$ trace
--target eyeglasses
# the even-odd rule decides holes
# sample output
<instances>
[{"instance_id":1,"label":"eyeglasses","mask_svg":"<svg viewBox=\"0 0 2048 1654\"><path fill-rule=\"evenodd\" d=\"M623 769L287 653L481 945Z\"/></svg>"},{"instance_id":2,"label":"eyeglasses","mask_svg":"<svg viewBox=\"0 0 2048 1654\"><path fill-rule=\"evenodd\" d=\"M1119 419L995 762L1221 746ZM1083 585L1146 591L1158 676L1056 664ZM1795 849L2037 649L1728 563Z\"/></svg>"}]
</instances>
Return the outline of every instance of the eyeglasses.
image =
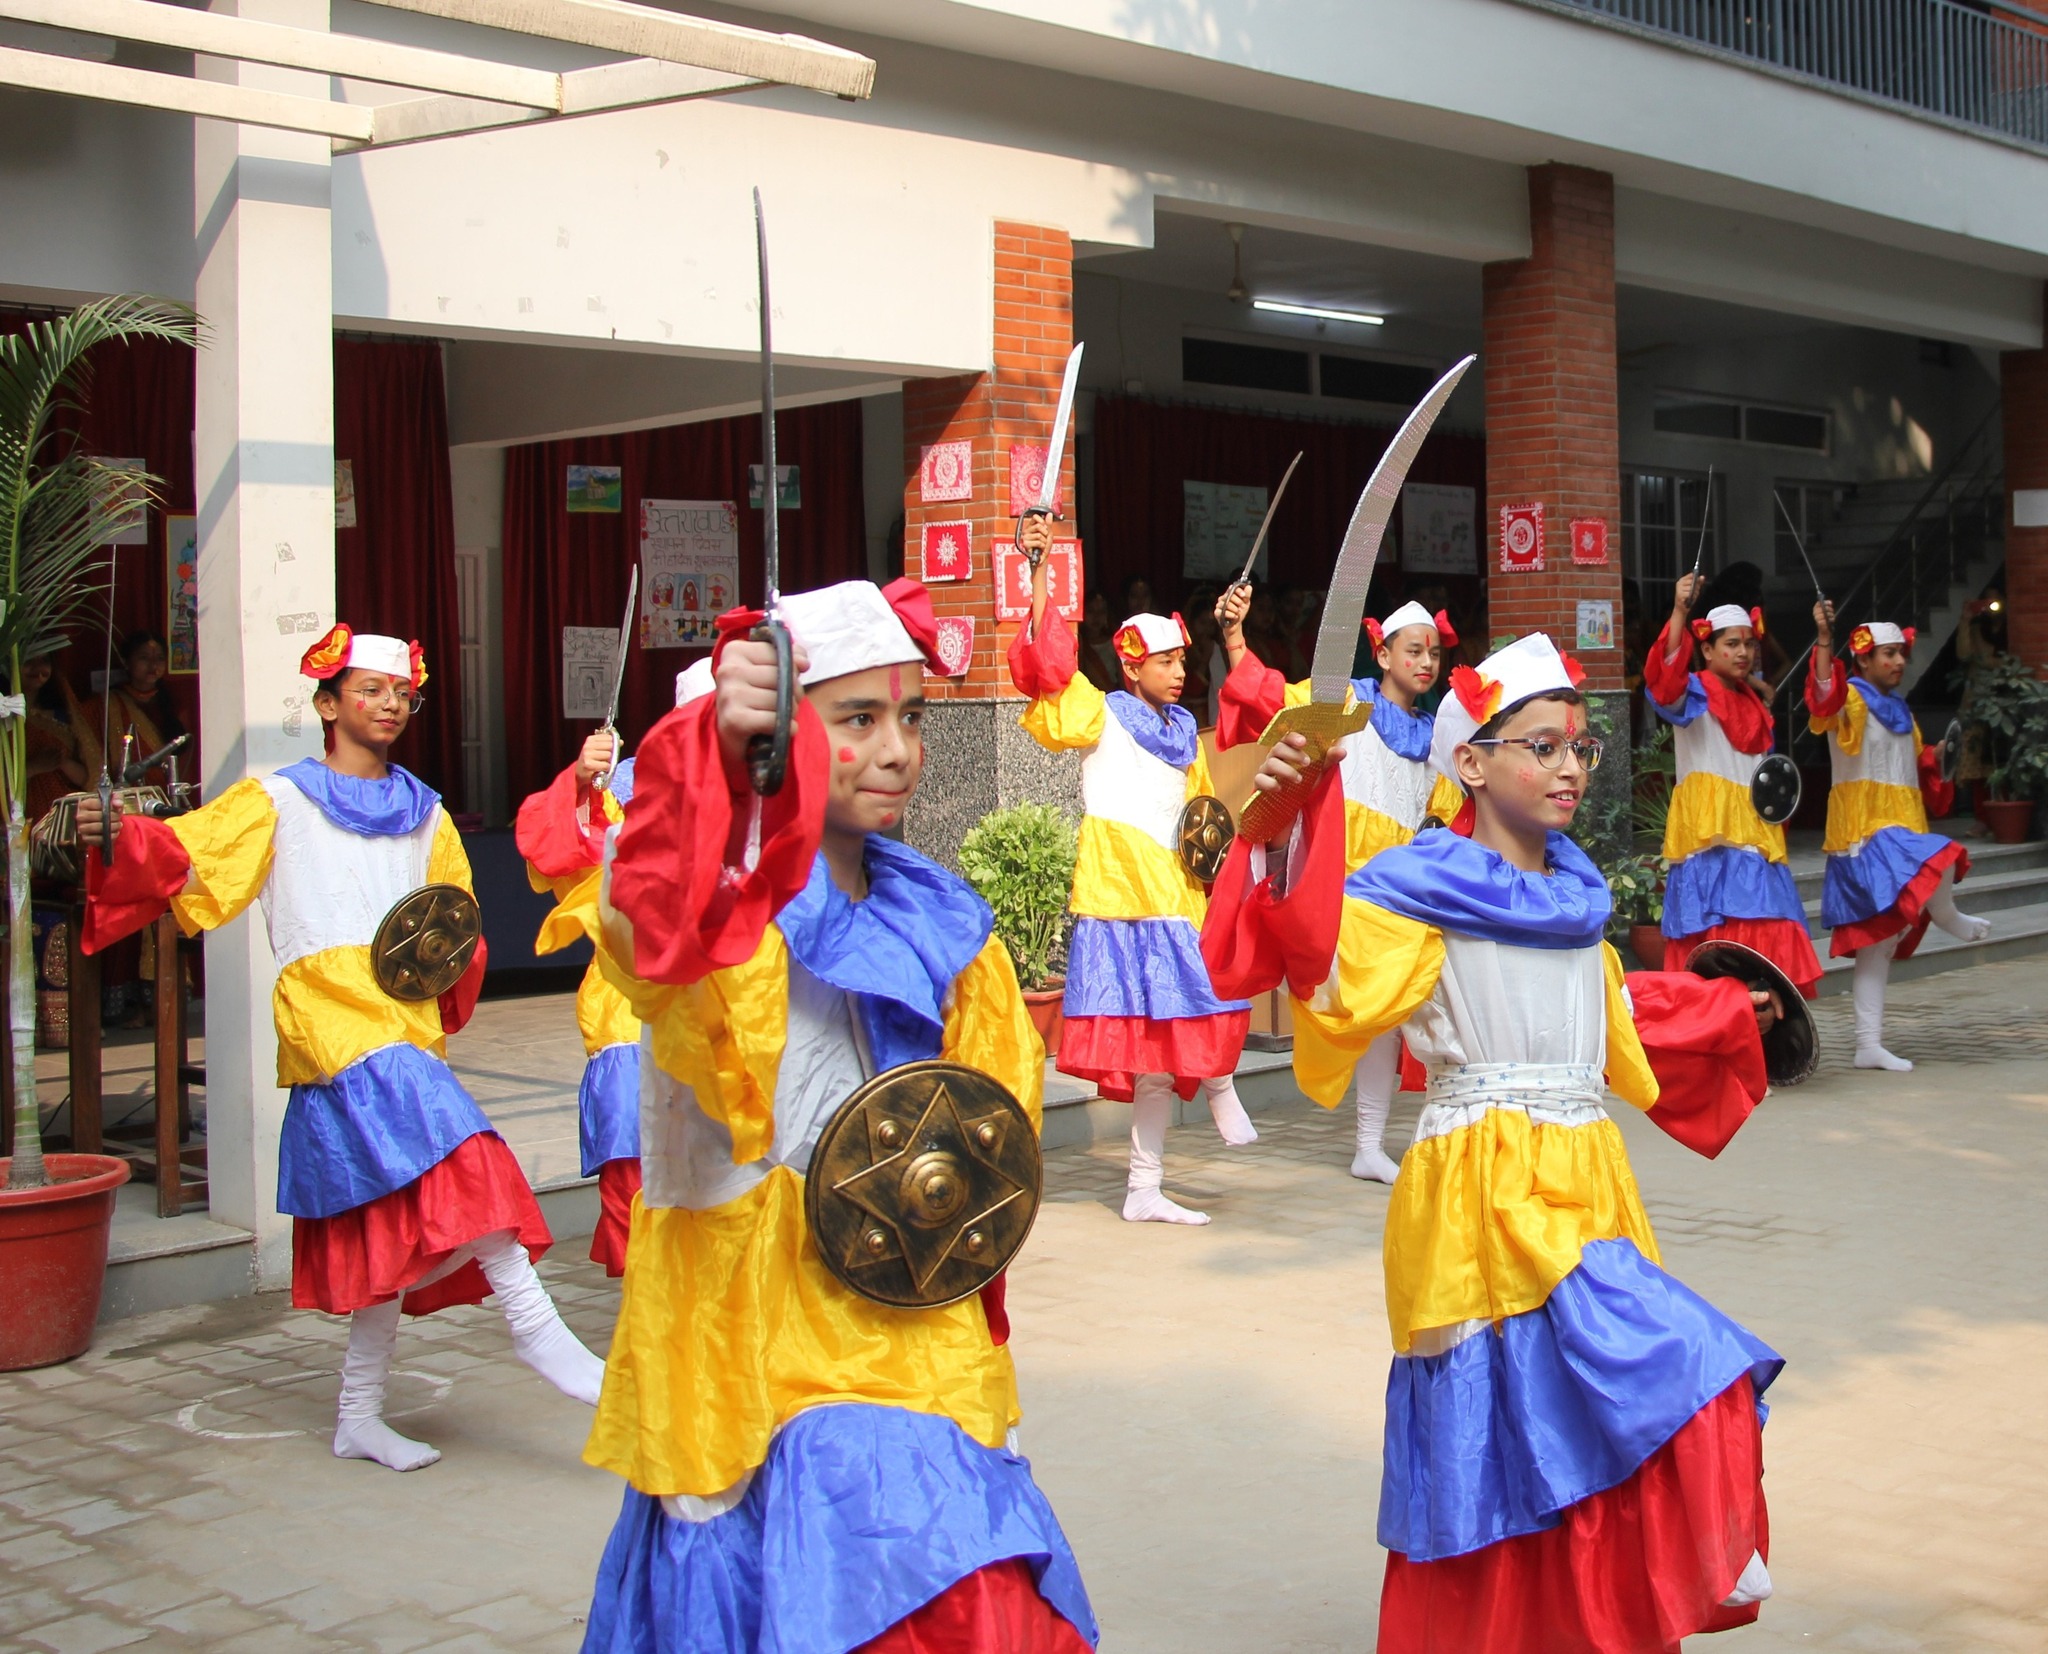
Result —
<instances>
[{"instance_id":1,"label":"eyeglasses","mask_svg":"<svg viewBox=\"0 0 2048 1654\"><path fill-rule=\"evenodd\" d=\"M392 684L381 690L352 689L348 692L356 695L365 706L376 707L387 705L403 706L410 714L419 714L424 704L424 695L406 684Z\"/></svg>"},{"instance_id":2,"label":"eyeglasses","mask_svg":"<svg viewBox=\"0 0 2048 1654\"><path fill-rule=\"evenodd\" d=\"M1566 742L1547 737L1521 737L1474 740L1466 744L1480 747L1510 745L1525 746L1543 769L1554 771L1561 768L1567 747L1577 755L1584 770L1590 773L1599 767L1604 751L1604 743L1598 738L1584 738Z\"/></svg>"}]
</instances>

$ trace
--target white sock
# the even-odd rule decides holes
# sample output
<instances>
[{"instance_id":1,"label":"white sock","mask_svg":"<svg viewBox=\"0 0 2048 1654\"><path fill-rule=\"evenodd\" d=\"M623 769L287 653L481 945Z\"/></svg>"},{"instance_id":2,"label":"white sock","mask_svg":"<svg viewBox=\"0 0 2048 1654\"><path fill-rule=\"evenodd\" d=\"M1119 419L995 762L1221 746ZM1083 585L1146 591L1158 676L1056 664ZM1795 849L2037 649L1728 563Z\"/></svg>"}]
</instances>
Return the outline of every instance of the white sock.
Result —
<instances>
[{"instance_id":1,"label":"white sock","mask_svg":"<svg viewBox=\"0 0 2048 1654\"><path fill-rule=\"evenodd\" d=\"M395 1347L401 1311L398 1299L353 1312L342 1369L342 1379L333 1452L338 1458L367 1459L401 1472L425 1467L441 1459L438 1450L397 1433L382 1420L388 1374Z\"/></svg>"},{"instance_id":2,"label":"white sock","mask_svg":"<svg viewBox=\"0 0 2048 1654\"><path fill-rule=\"evenodd\" d=\"M1174 1095L1170 1079L1163 1075L1143 1075L1134 1082L1131 1146L1126 1200L1122 1212L1125 1221L1206 1225L1210 1220L1206 1214L1181 1207L1162 1193L1163 1151Z\"/></svg>"},{"instance_id":3,"label":"white sock","mask_svg":"<svg viewBox=\"0 0 2048 1654\"><path fill-rule=\"evenodd\" d=\"M1932 923L1959 940L1967 942L1981 941L1990 933L1991 923L1988 919L1963 913L1956 907L1954 899L1954 870L1952 866L1943 872L1936 888L1925 903L1925 910Z\"/></svg>"},{"instance_id":4,"label":"white sock","mask_svg":"<svg viewBox=\"0 0 2048 1654\"><path fill-rule=\"evenodd\" d=\"M1890 966L1898 945L1897 936L1855 952L1852 983L1856 1036L1854 1067L1898 1072L1910 1072L1914 1064L1887 1051L1882 1044L1885 990Z\"/></svg>"},{"instance_id":5,"label":"white sock","mask_svg":"<svg viewBox=\"0 0 2048 1654\"><path fill-rule=\"evenodd\" d=\"M1773 1593L1773 1586L1767 1567L1759 1553L1753 1552L1737 1581L1734 1590L1722 1600L1722 1606L1731 1607L1746 1606L1769 1599Z\"/></svg>"},{"instance_id":6,"label":"white sock","mask_svg":"<svg viewBox=\"0 0 2048 1654\"><path fill-rule=\"evenodd\" d=\"M1398 1174L1398 1164L1383 1151L1383 1134L1389 1115L1399 1067L1399 1034L1387 1033L1372 1041L1355 1068L1356 1124L1355 1154L1349 1171L1354 1178L1391 1184Z\"/></svg>"},{"instance_id":7,"label":"white sock","mask_svg":"<svg viewBox=\"0 0 2048 1654\"><path fill-rule=\"evenodd\" d=\"M1203 1079L1200 1086L1207 1099L1214 1122L1223 1141L1229 1146L1244 1146L1257 1141L1258 1134L1236 1092L1233 1074Z\"/></svg>"},{"instance_id":8,"label":"white sock","mask_svg":"<svg viewBox=\"0 0 2048 1654\"><path fill-rule=\"evenodd\" d=\"M604 1376L604 1362L585 1347L567 1327L534 1270L524 1247L510 1233L502 1232L477 1243L477 1259L501 1305L519 1358L569 1397L593 1406L597 1404Z\"/></svg>"}]
</instances>

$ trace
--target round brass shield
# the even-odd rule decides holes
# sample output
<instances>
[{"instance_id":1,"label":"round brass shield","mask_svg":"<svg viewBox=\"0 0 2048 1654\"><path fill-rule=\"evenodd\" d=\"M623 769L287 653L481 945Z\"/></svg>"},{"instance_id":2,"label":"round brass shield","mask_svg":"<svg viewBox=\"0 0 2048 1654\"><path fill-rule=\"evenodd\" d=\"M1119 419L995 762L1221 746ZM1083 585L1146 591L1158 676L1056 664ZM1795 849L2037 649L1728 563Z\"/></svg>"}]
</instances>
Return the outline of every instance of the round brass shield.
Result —
<instances>
[{"instance_id":1,"label":"round brass shield","mask_svg":"<svg viewBox=\"0 0 2048 1654\"><path fill-rule=\"evenodd\" d=\"M1790 758L1783 754L1773 753L1764 757L1753 774L1749 789L1753 807L1763 821L1772 825L1783 825L1796 813L1802 798L1803 783L1800 771Z\"/></svg>"},{"instance_id":2,"label":"round brass shield","mask_svg":"<svg viewBox=\"0 0 2048 1654\"><path fill-rule=\"evenodd\" d=\"M444 883L424 886L403 897L382 919L372 944L372 970L378 984L391 998L411 1002L431 1001L452 988L468 968L481 938L481 915L474 897L458 886Z\"/></svg>"},{"instance_id":3,"label":"round brass shield","mask_svg":"<svg viewBox=\"0 0 2048 1654\"><path fill-rule=\"evenodd\" d=\"M1177 831L1177 848L1180 861L1190 876L1205 884L1213 883L1221 871L1236 830L1228 808L1220 799L1211 795L1198 795L1188 800L1180 816Z\"/></svg>"},{"instance_id":4,"label":"round brass shield","mask_svg":"<svg viewBox=\"0 0 2048 1654\"><path fill-rule=\"evenodd\" d=\"M812 1152L805 1184L806 1216L826 1269L858 1296L895 1308L938 1308L969 1297L1001 1273L1020 1250L1035 1218L1043 1188L1039 1142L1028 1115L1004 1085L977 1069L945 1061L922 1061L893 1068L862 1085L828 1120Z\"/></svg>"}]
</instances>

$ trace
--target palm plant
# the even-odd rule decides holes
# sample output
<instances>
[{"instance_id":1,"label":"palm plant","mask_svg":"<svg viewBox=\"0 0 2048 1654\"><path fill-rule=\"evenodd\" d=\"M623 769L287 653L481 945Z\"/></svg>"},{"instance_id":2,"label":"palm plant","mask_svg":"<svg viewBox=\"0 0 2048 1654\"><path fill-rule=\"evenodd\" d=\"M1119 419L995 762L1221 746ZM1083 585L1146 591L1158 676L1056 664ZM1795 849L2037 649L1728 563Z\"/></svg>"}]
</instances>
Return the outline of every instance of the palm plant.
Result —
<instances>
[{"instance_id":1,"label":"palm plant","mask_svg":"<svg viewBox=\"0 0 2048 1654\"><path fill-rule=\"evenodd\" d=\"M142 337L197 344L199 321L190 308L157 298L115 295L0 339L0 661L18 692L24 660L61 648L68 628L101 596L111 602L111 583L100 577L101 552L142 502L155 503L158 479L122 470L79 451L72 435L90 380L89 353L100 344ZM15 1121L9 1188L32 1188L46 1184L34 1063L33 970L28 853L26 719L17 702L0 708L0 792L6 811L7 967Z\"/></svg>"}]
</instances>

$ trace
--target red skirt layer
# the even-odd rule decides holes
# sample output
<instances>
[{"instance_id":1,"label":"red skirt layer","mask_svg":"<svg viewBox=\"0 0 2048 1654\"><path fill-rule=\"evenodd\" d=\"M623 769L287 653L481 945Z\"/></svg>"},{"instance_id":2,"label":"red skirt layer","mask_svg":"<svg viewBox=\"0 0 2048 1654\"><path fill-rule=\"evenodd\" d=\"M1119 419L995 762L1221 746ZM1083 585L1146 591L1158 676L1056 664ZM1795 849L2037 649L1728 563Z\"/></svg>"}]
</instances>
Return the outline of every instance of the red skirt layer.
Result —
<instances>
[{"instance_id":1,"label":"red skirt layer","mask_svg":"<svg viewBox=\"0 0 2048 1654\"><path fill-rule=\"evenodd\" d=\"M477 1133L410 1184L358 1207L328 1218L294 1218L293 1306L344 1314L403 1295L404 1312L420 1316L454 1304L479 1304L492 1290L474 1259L424 1287L408 1291L459 1249L493 1233L511 1231L537 1261L553 1241L516 1156L496 1133Z\"/></svg>"},{"instance_id":2,"label":"red skirt layer","mask_svg":"<svg viewBox=\"0 0 2048 1654\"><path fill-rule=\"evenodd\" d=\"M1233 1074L1249 1028L1250 1010L1211 1015L1148 1021L1129 1017L1068 1017L1064 1023L1057 1060L1059 1071L1096 1084L1103 1097L1130 1102L1136 1077L1156 1073L1169 1075L1180 1098L1192 1099L1204 1078Z\"/></svg>"},{"instance_id":3,"label":"red skirt layer","mask_svg":"<svg viewBox=\"0 0 2048 1654\"><path fill-rule=\"evenodd\" d=\"M612 1159L599 1166L597 1182L601 1206L589 1253L590 1260L603 1266L609 1278L621 1278L625 1269L633 1200L642 1188L642 1167L638 1157Z\"/></svg>"},{"instance_id":4,"label":"red skirt layer","mask_svg":"<svg viewBox=\"0 0 2048 1654\"><path fill-rule=\"evenodd\" d=\"M1769 1556L1768 1520L1762 1489L1761 1433L1752 1381L1746 1375L1701 1410L1625 1482L1568 1508L1556 1528L1505 1540L1467 1555L1420 1564L1390 1552L1381 1599L1378 1650L1387 1654L1677 1654L1681 1637L1753 1623L1761 1606L1721 1607L1754 1552Z\"/></svg>"},{"instance_id":5,"label":"red skirt layer","mask_svg":"<svg viewBox=\"0 0 2048 1654\"><path fill-rule=\"evenodd\" d=\"M1894 958L1910 959L1930 923L1924 909L1944 873L1953 868L1958 881L1968 872L1968 854L1961 843L1952 841L1947 847L1931 856L1900 893L1896 902L1886 912L1833 929L1830 949L1831 957L1849 956L1863 948L1904 933Z\"/></svg>"},{"instance_id":6,"label":"red skirt layer","mask_svg":"<svg viewBox=\"0 0 2048 1654\"><path fill-rule=\"evenodd\" d=\"M1029 1562L1012 1558L974 1571L876 1638L860 1646L856 1654L1018 1654L1093 1654L1087 1639L1040 1595Z\"/></svg>"},{"instance_id":7,"label":"red skirt layer","mask_svg":"<svg viewBox=\"0 0 2048 1654\"><path fill-rule=\"evenodd\" d=\"M1728 940L1754 949L1777 967L1810 1000L1816 997L1823 970L1809 934L1803 926L1788 919L1731 918L1694 935L1676 939L1666 937L1663 966L1669 972L1683 971L1694 949L1711 940Z\"/></svg>"}]
</instances>

